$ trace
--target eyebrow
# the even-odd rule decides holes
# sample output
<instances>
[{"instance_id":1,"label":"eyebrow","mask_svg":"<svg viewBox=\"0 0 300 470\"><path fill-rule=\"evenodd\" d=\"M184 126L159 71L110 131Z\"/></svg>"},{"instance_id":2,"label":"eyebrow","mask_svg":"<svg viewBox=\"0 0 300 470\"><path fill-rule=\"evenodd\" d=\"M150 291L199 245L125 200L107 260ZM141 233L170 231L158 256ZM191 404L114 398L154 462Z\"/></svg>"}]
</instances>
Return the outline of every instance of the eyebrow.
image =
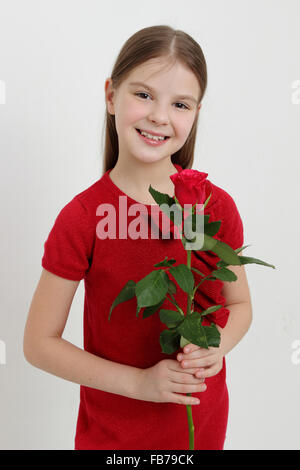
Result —
<instances>
[{"instance_id":1,"label":"eyebrow","mask_svg":"<svg viewBox=\"0 0 300 470\"><path fill-rule=\"evenodd\" d=\"M132 82L128 84L130 85L128 86L141 86L147 89L151 92L152 92L156 91L148 85L144 83L140 82ZM197 101L193 96L189 95L178 95L177 98L180 99L187 99L192 101L197 104L199 103Z\"/></svg>"}]
</instances>

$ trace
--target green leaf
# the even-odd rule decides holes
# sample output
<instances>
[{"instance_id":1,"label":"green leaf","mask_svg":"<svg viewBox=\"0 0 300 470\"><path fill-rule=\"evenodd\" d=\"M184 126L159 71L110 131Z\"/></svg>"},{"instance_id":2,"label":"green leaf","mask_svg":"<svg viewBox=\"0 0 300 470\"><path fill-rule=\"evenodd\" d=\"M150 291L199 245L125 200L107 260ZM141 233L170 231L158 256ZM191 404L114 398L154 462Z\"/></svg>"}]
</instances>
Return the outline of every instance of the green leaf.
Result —
<instances>
[{"instance_id":1,"label":"green leaf","mask_svg":"<svg viewBox=\"0 0 300 470\"><path fill-rule=\"evenodd\" d=\"M159 313L160 318L161 322L165 324L170 328L175 327L184 320L184 316L178 311L177 311L162 309Z\"/></svg>"},{"instance_id":2,"label":"green leaf","mask_svg":"<svg viewBox=\"0 0 300 470\"><path fill-rule=\"evenodd\" d=\"M180 205L179 201L175 195L174 194L174 199L177 205L181 208L181 203Z\"/></svg>"},{"instance_id":3,"label":"green leaf","mask_svg":"<svg viewBox=\"0 0 300 470\"><path fill-rule=\"evenodd\" d=\"M208 308L200 313L202 317L206 315L210 314L224 307L222 305L218 305L216 306L212 306Z\"/></svg>"},{"instance_id":4,"label":"green leaf","mask_svg":"<svg viewBox=\"0 0 300 470\"><path fill-rule=\"evenodd\" d=\"M198 312L194 312L186 316L185 316L184 320L176 329L178 332L192 343L207 349L208 345L205 333L201 321L201 316Z\"/></svg>"},{"instance_id":5,"label":"green leaf","mask_svg":"<svg viewBox=\"0 0 300 470\"><path fill-rule=\"evenodd\" d=\"M207 205L212 195L212 192L211 192L204 204L203 210L204 208L205 210L205 208Z\"/></svg>"},{"instance_id":6,"label":"green leaf","mask_svg":"<svg viewBox=\"0 0 300 470\"><path fill-rule=\"evenodd\" d=\"M240 260L241 260L241 264L256 264L263 265L269 267L273 267L271 268L276 269L275 265L269 264L259 259L251 257L239 256Z\"/></svg>"},{"instance_id":7,"label":"green leaf","mask_svg":"<svg viewBox=\"0 0 300 470\"><path fill-rule=\"evenodd\" d=\"M170 205L168 206L173 206L171 205L176 204L175 199L171 197L167 194L166 193L162 193L156 190L150 185L148 189L155 201L159 206L164 203Z\"/></svg>"},{"instance_id":8,"label":"green leaf","mask_svg":"<svg viewBox=\"0 0 300 470\"><path fill-rule=\"evenodd\" d=\"M209 223L205 224L204 229L204 233L206 233L208 235L213 237L219 230L221 225L221 221L216 221Z\"/></svg>"},{"instance_id":9,"label":"green leaf","mask_svg":"<svg viewBox=\"0 0 300 470\"><path fill-rule=\"evenodd\" d=\"M160 307L164 302L166 300L163 298L158 304L151 306L145 307L143 313L142 319L143 317L143 319L148 317L155 313Z\"/></svg>"},{"instance_id":10,"label":"green leaf","mask_svg":"<svg viewBox=\"0 0 300 470\"><path fill-rule=\"evenodd\" d=\"M220 343L220 337L221 339L220 333L214 323L210 323L212 324L209 326L203 326L204 331L207 339L208 347L219 347Z\"/></svg>"},{"instance_id":11,"label":"green leaf","mask_svg":"<svg viewBox=\"0 0 300 470\"><path fill-rule=\"evenodd\" d=\"M220 280L229 282L236 281L237 279L237 277L234 272L233 272L225 267L212 271L211 275L215 277L216 279L220 279Z\"/></svg>"},{"instance_id":12,"label":"green leaf","mask_svg":"<svg viewBox=\"0 0 300 470\"><path fill-rule=\"evenodd\" d=\"M256 258L239 255L240 264L242 265L251 264L256 264L265 266L270 267L274 269L276 269L277 268L273 265L265 262L261 260ZM219 261L216 266L220 266L224 267L234 263L232 263L223 261ZM240 248L239 251L240 251L244 248Z\"/></svg>"},{"instance_id":13,"label":"green leaf","mask_svg":"<svg viewBox=\"0 0 300 470\"><path fill-rule=\"evenodd\" d=\"M138 317L139 313L142 308L143 307L139 307L137 304L136 311L136 317Z\"/></svg>"},{"instance_id":14,"label":"green leaf","mask_svg":"<svg viewBox=\"0 0 300 470\"><path fill-rule=\"evenodd\" d=\"M162 332L159 339L162 350L162 352L167 354L171 354L177 350L180 346L180 336L176 331L172 330L167 330L167 329L163 331Z\"/></svg>"},{"instance_id":15,"label":"green leaf","mask_svg":"<svg viewBox=\"0 0 300 470\"><path fill-rule=\"evenodd\" d=\"M135 287L135 293L137 298L138 306L143 307L152 306L158 304L165 296L168 290L169 284L167 274L161 269L153 271L138 282Z\"/></svg>"},{"instance_id":16,"label":"green leaf","mask_svg":"<svg viewBox=\"0 0 300 470\"><path fill-rule=\"evenodd\" d=\"M150 185L149 187L149 191L159 206L161 211L164 212L175 225L180 226L182 225L182 207L178 204L176 199L171 197L167 194L162 193L156 190Z\"/></svg>"},{"instance_id":17,"label":"green leaf","mask_svg":"<svg viewBox=\"0 0 300 470\"><path fill-rule=\"evenodd\" d=\"M225 267L229 265L229 263L227 263L224 261L220 260L216 265L216 266L221 267ZM245 245L241 247L234 250L237 254L246 248L252 245L250 245L249 243L249 245ZM241 261L241 256L239 257L240 259ZM242 262L241 264L243 264Z\"/></svg>"},{"instance_id":18,"label":"green leaf","mask_svg":"<svg viewBox=\"0 0 300 470\"><path fill-rule=\"evenodd\" d=\"M182 237L182 242L186 250L201 251L213 251L215 246L217 245L217 240L203 232L198 232L194 231L195 235L193 239L189 238ZM194 245L193 246L189 245L190 242ZM190 232L189 236L193 235ZM189 242L187 245L186 240Z\"/></svg>"},{"instance_id":19,"label":"green leaf","mask_svg":"<svg viewBox=\"0 0 300 470\"><path fill-rule=\"evenodd\" d=\"M190 344L190 341L185 338L182 336L180 338L180 347L183 348L188 344Z\"/></svg>"},{"instance_id":20,"label":"green leaf","mask_svg":"<svg viewBox=\"0 0 300 470\"><path fill-rule=\"evenodd\" d=\"M204 276L206 275L195 268L191 267L191 270L195 271L197 273L202 276Z\"/></svg>"},{"instance_id":21,"label":"green leaf","mask_svg":"<svg viewBox=\"0 0 300 470\"><path fill-rule=\"evenodd\" d=\"M218 241L215 239L211 237L205 233L204 234L204 241L202 249L199 251L213 251L215 247L216 246Z\"/></svg>"},{"instance_id":22,"label":"green leaf","mask_svg":"<svg viewBox=\"0 0 300 470\"><path fill-rule=\"evenodd\" d=\"M240 258L237 254L234 249L233 249L227 244L221 241L217 240L217 244L213 247L212 251L219 257L224 261L230 265L241 265Z\"/></svg>"},{"instance_id":23,"label":"green leaf","mask_svg":"<svg viewBox=\"0 0 300 470\"><path fill-rule=\"evenodd\" d=\"M154 267L167 267L177 262L176 261L176 260L172 258L168 260L167 258L169 257L166 256L163 261L160 262L156 264L154 264Z\"/></svg>"},{"instance_id":24,"label":"green leaf","mask_svg":"<svg viewBox=\"0 0 300 470\"><path fill-rule=\"evenodd\" d=\"M134 280L129 280L122 289L116 298L111 306L109 313L109 317L108 320L110 321L111 314L114 307L123 302L129 300L135 296L135 288L136 284Z\"/></svg>"},{"instance_id":25,"label":"green leaf","mask_svg":"<svg viewBox=\"0 0 300 470\"><path fill-rule=\"evenodd\" d=\"M249 245L245 245L241 247L236 249L236 251L235 249L236 253L238 253L243 250L252 245L250 243Z\"/></svg>"},{"instance_id":26,"label":"green leaf","mask_svg":"<svg viewBox=\"0 0 300 470\"><path fill-rule=\"evenodd\" d=\"M168 293L175 294L176 292L176 285L170 278L169 281Z\"/></svg>"},{"instance_id":27,"label":"green leaf","mask_svg":"<svg viewBox=\"0 0 300 470\"><path fill-rule=\"evenodd\" d=\"M170 268L169 271L174 277L178 284L184 292L188 293L192 293L194 286L194 278L192 273L190 269L184 264L180 264L175 267Z\"/></svg>"}]
</instances>

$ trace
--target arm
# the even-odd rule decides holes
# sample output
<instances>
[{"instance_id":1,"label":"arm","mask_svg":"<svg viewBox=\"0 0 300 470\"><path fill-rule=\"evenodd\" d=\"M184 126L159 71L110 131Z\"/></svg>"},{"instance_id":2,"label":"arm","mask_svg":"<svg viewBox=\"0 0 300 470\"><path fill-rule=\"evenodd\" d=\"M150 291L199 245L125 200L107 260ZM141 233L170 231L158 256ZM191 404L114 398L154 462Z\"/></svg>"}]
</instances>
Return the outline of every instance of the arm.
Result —
<instances>
[{"instance_id":1,"label":"arm","mask_svg":"<svg viewBox=\"0 0 300 470\"><path fill-rule=\"evenodd\" d=\"M55 275L43 268L41 276L32 300L25 328L23 347L24 355L27 361L34 366L52 374L72 382L108 392L139 399L136 395L137 386L140 376L141 369L121 364L104 359L79 348L61 337L63 333L73 298L80 281L72 281Z\"/></svg>"},{"instance_id":2,"label":"arm","mask_svg":"<svg viewBox=\"0 0 300 470\"><path fill-rule=\"evenodd\" d=\"M208 350L193 344L186 345L183 350L184 354L181 353L177 355L177 360L181 362L182 367L190 367L205 368L205 370L199 371L194 374L198 377L205 378L215 375L221 370L224 356L235 347L247 332L252 321L252 309L250 293L244 266L228 266L228 268L236 274L238 280L231 282L224 282L222 293L226 299L226 306L230 311L226 326L222 328L216 325L220 333L221 337L220 345L216 348L212 347Z\"/></svg>"},{"instance_id":3,"label":"arm","mask_svg":"<svg viewBox=\"0 0 300 470\"><path fill-rule=\"evenodd\" d=\"M223 290L222 293L226 299L226 306L230 311L230 312L226 326L223 328L217 327L221 335L220 349L224 356L235 347L247 332L252 322L252 307L249 287L245 270L245 266L241 266L228 266L228 268L236 274L238 280L231 282L224 282Z\"/></svg>"}]
</instances>

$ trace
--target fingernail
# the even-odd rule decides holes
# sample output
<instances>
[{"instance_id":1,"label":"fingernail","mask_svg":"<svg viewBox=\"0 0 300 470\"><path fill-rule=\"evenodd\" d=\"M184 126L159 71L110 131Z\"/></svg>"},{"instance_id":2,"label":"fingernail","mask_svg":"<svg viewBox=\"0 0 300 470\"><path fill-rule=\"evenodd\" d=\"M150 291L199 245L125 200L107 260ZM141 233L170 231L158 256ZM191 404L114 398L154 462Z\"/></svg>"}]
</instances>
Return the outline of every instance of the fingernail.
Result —
<instances>
[{"instance_id":1,"label":"fingernail","mask_svg":"<svg viewBox=\"0 0 300 470\"><path fill-rule=\"evenodd\" d=\"M182 354L179 354L178 356L178 360L182 360L183 357Z\"/></svg>"},{"instance_id":2,"label":"fingernail","mask_svg":"<svg viewBox=\"0 0 300 470\"><path fill-rule=\"evenodd\" d=\"M190 348L188 346L186 349L185 347L185 351L187 354L190 350Z\"/></svg>"}]
</instances>

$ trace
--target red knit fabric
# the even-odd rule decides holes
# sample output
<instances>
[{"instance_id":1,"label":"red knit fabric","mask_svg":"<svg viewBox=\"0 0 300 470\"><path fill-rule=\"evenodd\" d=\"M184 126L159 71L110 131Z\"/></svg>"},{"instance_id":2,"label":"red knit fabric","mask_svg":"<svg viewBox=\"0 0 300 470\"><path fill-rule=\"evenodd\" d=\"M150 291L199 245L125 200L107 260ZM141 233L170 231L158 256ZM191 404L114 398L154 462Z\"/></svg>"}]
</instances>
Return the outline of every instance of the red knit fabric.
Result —
<instances>
[{"instance_id":1,"label":"red knit fabric","mask_svg":"<svg viewBox=\"0 0 300 470\"><path fill-rule=\"evenodd\" d=\"M61 209L44 244L43 268L61 277L72 280L84 280L85 291L84 306L84 349L91 353L112 361L140 368L148 368L163 359L176 359L177 351L172 355L162 354L158 336L165 328L157 312L148 318L142 319L142 310L136 318L136 298L131 299L116 306L109 322L108 317L112 303L129 278L137 282L153 270L153 265L167 257L176 259L176 265L187 262L187 254L180 239L174 237L163 239L160 230L158 239L151 238L151 227L148 223L148 239L119 238L119 196L127 196L111 181L109 169L103 176L88 188L77 195ZM133 399L87 387L80 386L80 401L75 438L75 449L143 450L188 450L188 430L186 406L172 403L158 403ZM224 358L222 370L216 375L206 379L207 388L205 392L193 394L201 399L200 405L192 407L195 430L195 450L223 450L228 416L228 393L226 383L226 364ZM241 219L234 201L226 191L207 181L207 197L212 189L213 195L204 213L210 213L210 221L222 220L221 230L215 237L237 248L243 245L243 228ZM201 292L196 294L195 309L200 311L211 305L224 303L225 299L221 293L223 281L206 281L201 286ZM106 214L97 216L97 207L104 203L110 203L116 208L116 238L102 239L97 237L97 225ZM192 252L192 265L205 273L212 269L219 259L211 252ZM226 323L229 313L228 309L222 308L208 318L223 327ZM186 310L187 298L173 277L177 290L175 297L179 305ZM126 197L128 210L135 202L131 197ZM167 299L161 308L175 309ZM138 215L128 216L128 226ZM194 272L196 283L201 277ZM183 170L179 165L175 165L177 171ZM146 205L149 214L152 206Z\"/></svg>"}]
</instances>

